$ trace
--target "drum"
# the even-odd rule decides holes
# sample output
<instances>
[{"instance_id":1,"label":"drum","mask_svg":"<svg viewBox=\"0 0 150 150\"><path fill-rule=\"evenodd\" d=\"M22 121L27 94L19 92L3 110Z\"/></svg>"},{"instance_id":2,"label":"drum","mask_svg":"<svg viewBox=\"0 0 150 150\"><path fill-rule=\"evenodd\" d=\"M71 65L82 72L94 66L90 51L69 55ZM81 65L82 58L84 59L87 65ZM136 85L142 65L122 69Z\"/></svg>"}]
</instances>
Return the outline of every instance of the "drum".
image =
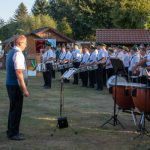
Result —
<instances>
[{"instance_id":1,"label":"drum","mask_svg":"<svg viewBox=\"0 0 150 150\"><path fill-rule=\"evenodd\" d=\"M110 77L107 81L107 88L109 88L113 86L111 85L115 85L116 77L116 75L114 75ZM127 83L127 81L124 77L118 76L117 77L117 82L120 82Z\"/></svg>"},{"instance_id":2,"label":"drum","mask_svg":"<svg viewBox=\"0 0 150 150\"><path fill-rule=\"evenodd\" d=\"M92 66L87 66L87 70L89 71L93 70Z\"/></svg>"},{"instance_id":3,"label":"drum","mask_svg":"<svg viewBox=\"0 0 150 150\"><path fill-rule=\"evenodd\" d=\"M132 97L132 89L141 85L141 84L134 83L118 82L117 85L113 85L112 90L113 88L112 96L118 106L122 109L131 109L135 108L135 107Z\"/></svg>"},{"instance_id":4,"label":"drum","mask_svg":"<svg viewBox=\"0 0 150 150\"><path fill-rule=\"evenodd\" d=\"M59 64L58 66L58 70L63 70L64 69L64 65L63 64Z\"/></svg>"},{"instance_id":5,"label":"drum","mask_svg":"<svg viewBox=\"0 0 150 150\"><path fill-rule=\"evenodd\" d=\"M96 65L92 65L92 70L94 70L98 69L98 65L94 64Z\"/></svg>"},{"instance_id":6,"label":"drum","mask_svg":"<svg viewBox=\"0 0 150 150\"><path fill-rule=\"evenodd\" d=\"M68 64L64 64L63 66L66 70L68 67L69 69Z\"/></svg>"},{"instance_id":7,"label":"drum","mask_svg":"<svg viewBox=\"0 0 150 150\"><path fill-rule=\"evenodd\" d=\"M53 66L53 70L58 70L58 63L54 63Z\"/></svg>"},{"instance_id":8,"label":"drum","mask_svg":"<svg viewBox=\"0 0 150 150\"><path fill-rule=\"evenodd\" d=\"M139 86L137 87L132 90L132 96L135 107L141 112L150 113L150 87L146 87L145 85L145 87L141 86Z\"/></svg>"},{"instance_id":9,"label":"drum","mask_svg":"<svg viewBox=\"0 0 150 150\"><path fill-rule=\"evenodd\" d=\"M82 72L84 72L88 70L88 67L86 66L82 67L80 67L79 71Z\"/></svg>"},{"instance_id":10,"label":"drum","mask_svg":"<svg viewBox=\"0 0 150 150\"><path fill-rule=\"evenodd\" d=\"M73 66L73 64L72 63L68 63L68 68L72 68Z\"/></svg>"},{"instance_id":11,"label":"drum","mask_svg":"<svg viewBox=\"0 0 150 150\"><path fill-rule=\"evenodd\" d=\"M36 70L38 72L45 72L46 71L46 67L44 63L41 63L37 65Z\"/></svg>"}]
</instances>

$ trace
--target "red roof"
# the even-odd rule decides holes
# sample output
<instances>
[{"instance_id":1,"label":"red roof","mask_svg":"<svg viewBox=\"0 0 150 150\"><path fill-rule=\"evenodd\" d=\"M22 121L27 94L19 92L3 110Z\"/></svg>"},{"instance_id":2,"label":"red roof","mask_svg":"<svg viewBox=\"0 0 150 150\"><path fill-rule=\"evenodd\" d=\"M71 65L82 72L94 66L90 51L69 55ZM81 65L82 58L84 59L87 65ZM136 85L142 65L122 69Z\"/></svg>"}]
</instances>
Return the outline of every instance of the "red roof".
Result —
<instances>
[{"instance_id":1,"label":"red roof","mask_svg":"<svg viewBox=\"0 0 150 150\"><path fill-rule=\"evenodd\" d=\"M97 29L96 32L96 40L97 42L101 42L109 44L142 44L140 43L146 44L150 43L150 30L140 29Z\"/></svg>"}]
</instances>

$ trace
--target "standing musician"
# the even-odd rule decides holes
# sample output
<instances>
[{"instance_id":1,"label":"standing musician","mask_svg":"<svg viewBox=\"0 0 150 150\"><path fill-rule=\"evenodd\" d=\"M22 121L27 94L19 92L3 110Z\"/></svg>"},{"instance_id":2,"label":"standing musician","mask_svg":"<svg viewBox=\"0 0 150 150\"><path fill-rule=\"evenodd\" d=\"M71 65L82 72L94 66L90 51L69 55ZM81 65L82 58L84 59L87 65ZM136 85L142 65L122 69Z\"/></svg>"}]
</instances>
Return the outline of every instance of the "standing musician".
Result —
<instances>
[{"instance_id":1,"label":"standing musician","mask_svg":"<svg viewBox=\"0 0 150 150\"><path fill-rule=\"evenodd\" d=\"M79 68L82 56L77 43L76 45L75 43L74 48L72 51L72 57L73 67L75 68ZM74 74L74 79L73 84L78 84L78 77L79 79L78 74Z\"/></svg>"},{"instance_id":2,"label":"standing musician","mask_svg":"<svg viewBox=\"0 0 150 150\"><path fill-rule=\"evenodd\" d=\"M150 70L150 53L149 44L146 48L142 47L141 49L140 47L140 53L142 56L140 61L134 66L133 71L134 72L136 72L137 68L141 67L141 69L144 68L148 70ZM147 76L143 75L140 77L140 82L143 83L145 83L146 85L147 81L146 77Z\"/></svg>"},{"instance_id":3,"label":"standing musician","mask_svg":"<svg viewBox=\"0 0 150 150\"><path fill-rule=\"evenodd\" d=\"M71 46L69 45L67 45L66 48L66 53L65 57L63 61L64 64L69 64L71 61L72 55L70 51L71 50ZM71 82L67 79L64 79L65 84L66 83L67 83ZM67 69L69 68L65 69L64 68L64 73Z\"/></svg>"},{"instance_id":4,"label":"standing musician","mask_svg":"<svg viewBox=\"0 0 150 150\"><path fill-rule=\"evenodd\" d=\"M109 79L114 73L113 67L111 63L110 58L112 58L114 53L114 51L110 46L108 49L108 56L106 62L106 67L107 79Z\"/></svg>"},{"instance_id":5,"label":"standing musician","mask_svg":"<svg viewBox=\"0 0 150 150\"><path fill-rule=\"evenodd\" d=\"M140 56L138 51L138 47L136 45L132 47L130 51L131 55L129 63L129 69L128 67L129 75L130 76L132 77L133 75L136 76L137 76L137 72L138 74L137 70L134 70L134 67L138 64L140 60ZM133 77L133 82L137 82L135 77L134 79Z\"/></svg>"},{"instance_id":6,"label":"standing musician","mask_svg":"<svg viewBox=\"0 0 150 150\"><path fill-rule=\"evenodd\" d=\"M98 52L96 65L97 63L98 67L98 68L96 72L97 87L96 91L97 90L98 90L102 91L103 89L103 83L104 85L103 78L103 74L104 66L106 63L107 56L106 49L105 51L106 45L103 43L99 43L99 42L95 45L97 45Z\"/></svg>"},{"instance_id":7,"label":"standing musician","mask_svg":"<svg viewBox=\"0 0 150 150\"><path fill-rule=\"evenodd\" d=\"M88 47L83 47L82 51L83 53L83 54L80 66L78 67L83 67L87 66L88 61L90 56ZM87 87L88 85L88 71L87 70L85 71L80 73L80 77L82 82L82 87Z\"/></svg>"},{"instance_id":8,"label":"standing musician","mask_svg":"<svg viewBox=\"0 0 150 150\"><path fill-rule=\"evenodd\" d=\"M59 54L59 59L57 61L61 66L62 64L63 66L64 62L66 55L66 50L65 46L62 46L60 56ZM63 75L65 71L65 69L63 67L61 70L61 75Z\"/></svg>"},{"instance_id":9,"label":"standing musician","mask_svg":"<svg viewBox=\"0 0 150 150\"><path fill-rule=\"evenodd\" d=\"M93 45L91 45L90 50L89 62L88 65L92 65L96 64L98 51L97 51L95 46ZM90 70L89 73L89 86L90 88L94 88L94 84L96 83L96 70Z\"/></svg>"},{"instance_id":10,"label":"standing musician","mask_svg":"<svg viewBox=\"0 0 150 150\"><path fill-rule=\"evenodd\" d=\"M53 55L53 60L52 64L54 64L56 61L56 51L55 47L52 47ZM52 69L52 78L55 78L55 71L56 70Z\"/></svg>"},{"instance_id":11,"label":"standing musician","mask_svg":"<svg viewBox=\"0 0 150 150\"><path fill-rule=\"evenodd\" d=\"M46 69L44 79L45 84L44 82L44 86L46 89L50 89L51 87L52 73L52 65L55 58L54 59L53 51L51 47L51 43L47 41L46 43L45 52L43 55L45 66L46 64Z\"/></svg>"},{"instance_id":12,"label":"standing musician","mask_svg":"<svg viewBox=\"0 0 150 150\"><path fill-rule=\"evenodd\" d=\"M115 57L118 58L123 61L123 54L122 49L123 51L122 46L118 45L116 48Z\"/></svg>"},{"instance_id":13,"label":"standing musician","mask_svg":"<svg viewBox=\"0 0 150 150\"><path fill-rule=\"evenodd\" d=\"M123 63L127 74L128 74L129 62L130 61L129 48L125 46L122 47L123 51Z\"/></svg>"}]
</instances>

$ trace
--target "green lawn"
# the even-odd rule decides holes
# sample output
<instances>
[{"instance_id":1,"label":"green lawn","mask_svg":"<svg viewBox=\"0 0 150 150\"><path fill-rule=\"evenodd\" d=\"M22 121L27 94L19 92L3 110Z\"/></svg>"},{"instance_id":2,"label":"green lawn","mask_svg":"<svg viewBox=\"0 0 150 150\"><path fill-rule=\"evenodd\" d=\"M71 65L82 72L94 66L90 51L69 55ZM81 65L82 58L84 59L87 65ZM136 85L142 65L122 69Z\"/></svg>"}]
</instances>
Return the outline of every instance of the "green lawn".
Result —
<instances>
[{"instance_id":1,"label":"green lawn","mask_svg":"<svg viewBox=\"0 0 150 150\"><path fill-rule=\"evenodd\" d=\"M24 99L24 105L23 112L20 129L26 136L26 140L18 142L19 141L11 141L7 139L5 133L7 126L7 117L9 105L8 97L6 92L5 83L5 71L0 71L0 150L148 150L150 147L150 138L146 136L142 136L133 140L137 135L136 131L131 115L126 113L119 113L119 119L126 128L122 129L119 125L114 127L108 124L102 128L100 127L106 120L110 118L113 112L113 101L111 96L106 88L103 92L97 91L95 89L85 88L81 87L81 85L72 85L72 83L66 84L64 86L64 92L65 110L64 116L67 116L69 124L69 128L63 129L58 129L54 132L57 122L57 118L59 115L60 87L59 75L57 73L57 78L53 80L52 89L42 89L43 81L42 76L40 75L36 77L30 77L28 89L29 87L30 96ZM79 134L73 134L76 130ZM146 122L147 125L149 129L149 122ZM55 136L51 136L52 133Z\"/></svg>"}]
</instances>

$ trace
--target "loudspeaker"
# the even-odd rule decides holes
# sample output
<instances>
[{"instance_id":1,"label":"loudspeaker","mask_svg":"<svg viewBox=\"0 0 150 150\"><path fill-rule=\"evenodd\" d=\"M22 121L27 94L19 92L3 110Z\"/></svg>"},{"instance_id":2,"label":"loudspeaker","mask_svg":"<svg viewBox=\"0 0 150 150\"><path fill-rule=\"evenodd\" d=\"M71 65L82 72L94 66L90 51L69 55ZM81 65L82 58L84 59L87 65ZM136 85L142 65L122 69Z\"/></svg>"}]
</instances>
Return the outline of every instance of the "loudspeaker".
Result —
<instances>
[{"instance_id":1,"label":"loudspeaker","mask_svg":"<svg viewBox=\"0 0 150 150\"><path fill-rule=\"evenodd\" d=\"M60 117L59 116L57 125L60 129L64 128L67 128L68 126L68 124L67 117Z\"/></svg>"}]
</instances>

